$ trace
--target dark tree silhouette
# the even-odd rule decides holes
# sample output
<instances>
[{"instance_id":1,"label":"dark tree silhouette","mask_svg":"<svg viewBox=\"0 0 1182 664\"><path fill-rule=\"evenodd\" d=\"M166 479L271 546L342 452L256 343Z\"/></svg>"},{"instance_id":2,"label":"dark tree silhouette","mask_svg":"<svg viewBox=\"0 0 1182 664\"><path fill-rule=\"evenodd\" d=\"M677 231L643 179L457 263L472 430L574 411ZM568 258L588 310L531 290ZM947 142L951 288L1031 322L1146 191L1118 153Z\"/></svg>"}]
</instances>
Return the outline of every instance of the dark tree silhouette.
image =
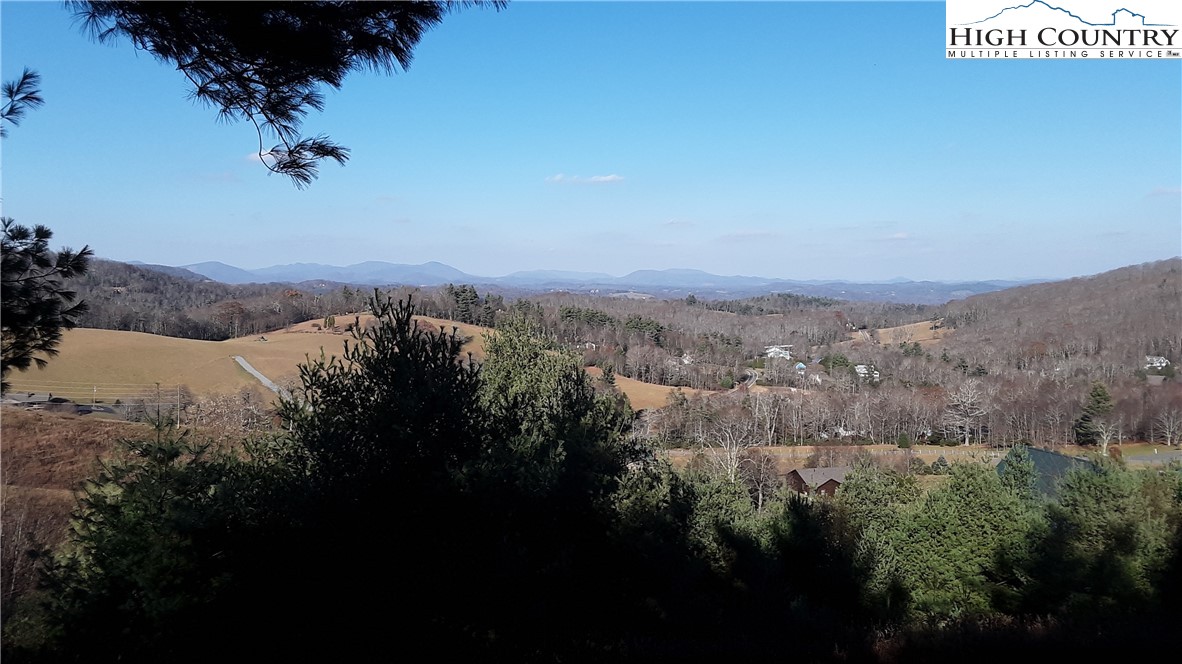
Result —
<instances>
[{"instance_id":1,"label":"dark tree silhouette","mask_svg":"<svg viewBox=\"0 0 1182 664\"><path fill-rule=\"evenodd\" d=\"M32 365L45 366L46 360L38 355L54 356L63 330L75 327L77 318L87 310L84 302L74 302L77 293L64 287L64 280L85 273L93 253L87 246L76 252L66 248L54 254L47 244L53 233L47 227L39 225L31 229L17 224L10 218L3 218L2 277L0 281L0 328L2 332L2 390L8 390L7 376L12 369L25 370Z\"/></svg>"},{"instance_id":2,"label":"dark tree silhouette","mask_svg":"<svg viewBox=\"0 0 1182 664\"><path fill-rule=\"evenodd\" d=\"M39 87L40 79L39 74L26 68L16 81L8 81L3 84L3 94L4 102L0 109L0 137L7 137L7 127L4 123L10 123L15 126L19 124L27 110L39 107L44 104L44 100L41 96Z\"/></svg>"},{"instance_id":3,"label":"dark tree silhouette","mask_svg":"<svg viewBox=\"0 0 1182 664\"><path fill-rule=\"evenodd\" d=\"M192 97L217 109L219 120L247 120L255 126L259 137L258 156L270 171L287 176L301 189L316 179L319 162L329 158L343 165L349 157L349 150L322 135L311 137L300 136L300 124L310 109L323 110L322 84L339 89L349 71L371 69L388 73L409 68L414 47L428 29L438 24L446 14L458 7L486 3L441 1L409 2L255 2L243 3L173 2L164 3L75 0L68 4L98 42L125 37L136 47L177 68L193 84ZM280 142L268 148L265 143L271 136ZM506 3L495 0L488 3L499 9Z\"/></svg>"}]
</instances>

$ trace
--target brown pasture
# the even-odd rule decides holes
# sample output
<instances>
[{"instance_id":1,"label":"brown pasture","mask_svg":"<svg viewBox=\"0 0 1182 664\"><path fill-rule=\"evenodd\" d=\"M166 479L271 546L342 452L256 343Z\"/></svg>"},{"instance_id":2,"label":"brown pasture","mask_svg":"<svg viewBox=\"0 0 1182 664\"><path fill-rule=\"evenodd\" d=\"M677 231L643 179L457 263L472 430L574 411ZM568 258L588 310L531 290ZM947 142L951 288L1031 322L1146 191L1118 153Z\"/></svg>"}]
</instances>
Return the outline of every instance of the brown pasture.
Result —
<instances>
[{"instance_id":1,"label":"brown pasture","mask_svg":"<svg viewBox=\"0 0 1182 664\"><path fill-rule=\"evenodd\" d=\"M929 321L922 322L895 327L878 329L876 333L879 342L884 345L896 345L900 343L909 343L918 342L921 346L926 347L948 335L951 331L942 326L932 330L933 323Z\"/></svg>"},{"instance_id":2,"label":"brown pasture","mask_svg":"<svg viewBox=\"0 0 1182 664\"><path fill-rule=\"evenodd\" d=\"M13 391L47 391L85 403L93 396L103 401L104 386L109 392L133 385L149 391L155 383L168 386L184 385L197 396L234 393L247 388L269 399L272 395L232 359L235 355L244 357L253 367L279 385L298 379L298 366L307 359L342 354L345 341L351 338L343 329L358 319L363 326L373 318L369 316L336 316L337 332L320 329L322 320L308 321L262 335L216 342L180 339L135 332L88 329L65 331L58 354L45 369L12 374ZM493 333L492 329L429 317L415 317L421 327L450 333L453 328L466 340L462 349L478 361L484 358L484 335ZM616 384L638 410L665 406L672 387L650 384L617 375ZM709 392L685 388L686 397ZM588 372L595 376L603 375L599 368L589 367ZM96 396L92 386L100 387Z\"/></svg>"},{"instance_id":3,"label":"brown pasture","mask_svg":"<svg viewBox=\"0 0 1182 664\"><path fill-rule=\"evenodd\" d=\"M669 396L678 388L647 383L615 374L615 384L628 398L632 408L636 410L660 408L667 405ZM703 394L709 394L712 392L688 388L680 388L687 398ZM587 373L597 378L602 376L602 369L593 366L586 368Z\"/></svg>"},{"instance_id":4,"label":"brown pasture","mask_svg":"<svg viewBox=\"0 0 1182 664\"><path fill-rule=\"evenodd\" d=\"M307 321L283 330L217 342L174 338L135 332L88 329L77 329L64 332L57 357L53 357L45 369L12 374L13 391L51 392L78 401L89 401L93 396L104 401L102 392L125 392L135 389L151 390L155 383L168 386L184 385L195 395L235 393L245 388L269 397L269 393L232 359L236 355L244 357L252 366L276 383L281 384L298 379L298 366L309 358L342 354L349 334L313 329L320 321ZM483 358L483 335L488 329L425 317L417 317L422 326L451 332L453 324L466 340L463 350L478 360ZM352 322L354 317L337 317L339 329ZM362 325L373 317L361 317Z\"/></svg>"}]
</instances>

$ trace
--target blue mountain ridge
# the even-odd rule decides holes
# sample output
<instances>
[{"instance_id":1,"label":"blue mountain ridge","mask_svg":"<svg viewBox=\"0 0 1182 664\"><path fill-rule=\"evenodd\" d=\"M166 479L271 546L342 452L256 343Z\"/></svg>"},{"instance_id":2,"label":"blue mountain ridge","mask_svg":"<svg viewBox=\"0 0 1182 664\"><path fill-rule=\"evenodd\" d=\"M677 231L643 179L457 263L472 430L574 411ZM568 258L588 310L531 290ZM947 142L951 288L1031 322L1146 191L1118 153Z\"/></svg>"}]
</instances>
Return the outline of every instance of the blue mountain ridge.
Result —
<instances>
[{"instance_id":1,"label":"blue mountain ridge","mask_svg":"<svg viewBox=\"0 0 1182 664\"><path fill-rule=\"evenodd\" d=\"M187 270L226 284L263 283L299 283L319 281L362 286L388 286L397 284L426 287L466 283L486 288L531 291L535 292L560 290L609 294L615 292L643 292L663 298L681 298L691 294L710 299L729 299L777 292L851 300L867 300L931 304L1044 280L947 282L917 281L897 277L886 282L856 282L833 280L803 280L737 275L723 276L695 269L638 270L620 277L602 273L555 270L521 271L498 277L472 275L440 262L430 262L414 265L368 261L344 267L311 263L298 263L246 270L218 262L207 262L184 266ZM163 272L173 268L143 265Z\"/></svg>"}]
</instances>

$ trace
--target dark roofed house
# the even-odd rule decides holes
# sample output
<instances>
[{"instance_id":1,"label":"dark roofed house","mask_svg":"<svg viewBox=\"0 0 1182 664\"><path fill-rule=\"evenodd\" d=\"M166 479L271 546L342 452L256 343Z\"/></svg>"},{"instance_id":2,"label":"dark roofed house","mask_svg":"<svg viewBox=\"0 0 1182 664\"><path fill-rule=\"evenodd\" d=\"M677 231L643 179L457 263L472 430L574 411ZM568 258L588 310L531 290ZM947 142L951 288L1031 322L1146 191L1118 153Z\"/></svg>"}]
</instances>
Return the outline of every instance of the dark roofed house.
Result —
<instances>
[{"instance_id":1,"label":"dark roofed house","mask_svg":"<svg viewBox=\"0 0 1182 664\"><path fill-rule=\"evenodd\" d=\"M1070 471L1077 468L1095 470L1096 466L1093 462L1083 458L1072 457L1055 452L1029 447L1028 452L1035 469L1036 479L1035 484L1038 491L1045 496L1053 497L1057 495L1056 486L1059 480ZM1007 463L1005 458L995 467L999 475L1003 474Z\"/></svg>"},{"instance_id":2,"label":"dark roofed house","mask_svg":"<svg viewBox=\"0 0 1182 664\"><path fill-rule=\"evenodd\" d=\"M791 471L786 478L788 485L795 491L802 494L819 494L832 496L840 485L844 482L851 469L845 465L841 467L815 468L804 468Z\"/></svg>"}]
</instances>

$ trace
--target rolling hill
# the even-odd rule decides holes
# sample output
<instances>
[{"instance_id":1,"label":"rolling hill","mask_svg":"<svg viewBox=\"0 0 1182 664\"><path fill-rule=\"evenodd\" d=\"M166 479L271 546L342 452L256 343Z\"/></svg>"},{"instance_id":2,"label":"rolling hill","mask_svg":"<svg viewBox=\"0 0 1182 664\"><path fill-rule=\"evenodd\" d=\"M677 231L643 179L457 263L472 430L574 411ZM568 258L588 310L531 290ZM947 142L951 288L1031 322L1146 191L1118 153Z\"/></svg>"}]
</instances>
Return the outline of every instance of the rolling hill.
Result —
<instances>
[{"instance_id":1,"label":"rolling hill","mask_svg":"<svg viewBox=\"0 0 1182 664\"><path fill-rule=\"evenodd\" d=\"M12 374L13 392L47 392L87 404L93 398L110 404L116 394L125 396L132 391L150 392L157 383L172 389L182 385L195 395L227 394L249 389L269 401L274 396L234 361L234 356L241 356L253 367L279 385L296 383L299 365L309 357L341 354L348 335L319 330L320 321L307 321L279 331L221 341L206 341L159 336L145 333L81 328L64 332L59 354L44 369ZM462 350L478 361L484 358L483 337L490 329L437 318L416 316L421 326L450 331L454 325L467 340ZM616 383L638 409L663 406L673 388L649 384L619 376ZM339 323L351 322L353 317L340 316ZM370 317L360 316L363 325ZM690 395L698 391L683 390Z\"/></svg>"}]
</instances>

